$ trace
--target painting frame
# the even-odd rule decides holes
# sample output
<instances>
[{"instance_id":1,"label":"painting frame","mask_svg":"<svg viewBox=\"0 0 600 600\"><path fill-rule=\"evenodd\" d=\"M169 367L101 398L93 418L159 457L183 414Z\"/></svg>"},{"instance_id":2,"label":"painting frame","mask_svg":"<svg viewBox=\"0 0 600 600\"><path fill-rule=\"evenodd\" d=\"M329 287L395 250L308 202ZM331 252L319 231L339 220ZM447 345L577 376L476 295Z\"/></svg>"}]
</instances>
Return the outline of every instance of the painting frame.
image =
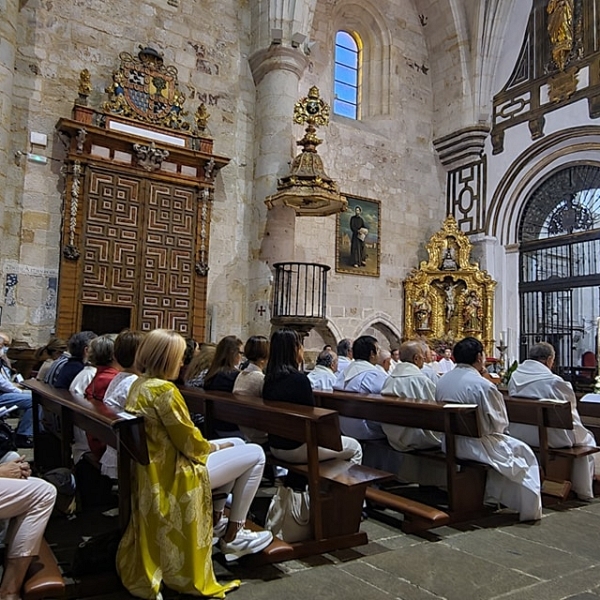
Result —
<instances>
[{"instance_id":1,"label":"painting frame","mask_svg":"<svg viewBox=\"0 0 600 600\"><path fill-rule=\"evenodd\" d=\"M335 269L337 273L374 277L380 277L381 235L381 201L354 195L344 194L348 201L348 209L344 212L338 214L336 219L335 262ZM360 217L367 232L354 233L351 228L351 219L355 216ZM355 228L361 222L355 220L353 224ZM359 239L364 234L364 240ZM361 209L357 215L357 208ZM363 250L361 250L361 240Z\"/></svg>"}]
</instances>

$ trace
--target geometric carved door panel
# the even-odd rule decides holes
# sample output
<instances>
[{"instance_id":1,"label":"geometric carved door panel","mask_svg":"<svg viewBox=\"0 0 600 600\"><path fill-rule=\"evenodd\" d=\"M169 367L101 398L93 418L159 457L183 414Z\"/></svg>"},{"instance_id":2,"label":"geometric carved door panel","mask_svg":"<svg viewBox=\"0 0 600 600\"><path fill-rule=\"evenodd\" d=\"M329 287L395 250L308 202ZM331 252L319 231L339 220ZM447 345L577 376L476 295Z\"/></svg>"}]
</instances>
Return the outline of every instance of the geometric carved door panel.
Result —
<instances>
[{"instance_id":1,"label":"geometric carved door panel","mask_svg":"<svg viewBox=\"0 0 600 600\"><path fill-rule=\"evenodd\" d=\"M150 331L159 327L173 329L187 336L191 334L194 293L194 263L197 222L197 193L195 188L98 170L91 166L89 171L88 184L84 194L85 215L83 221L84 261L80 302L84 305L114 306L131 309L131 326L144 331Z\"/></svg>"},{"instance_id":2,"label":"geometric carved door panel","mask_svg":"<svg viewBox=\"0 0 600 600\"><path fill-rule=\"evenodd\" d=\"M185 335L190 335L194 290L195 245L197 222L197 203L196 190L158 181L147 181L148 189L144 201L145 209L144 236L140 241L142 252L140 275L141 285L139 328L144 331L149 331L158 327L173 329Z\"/></svg>"},{"instance_id":3,"label":"geometric carved door panel","mask_svg":"<svg viewBox=\"0 0 600 600\"><path fill-rule=\"evenodd\" d=\"M87 209L83 220L84 260L82 279L81 301L85 304L124 305L134 306L136 299L140 245L139 238L143 230L141 218L140 187L143 181L132 177L90 169L87 192L85 196Z\"/></svg>"}]
</instances>

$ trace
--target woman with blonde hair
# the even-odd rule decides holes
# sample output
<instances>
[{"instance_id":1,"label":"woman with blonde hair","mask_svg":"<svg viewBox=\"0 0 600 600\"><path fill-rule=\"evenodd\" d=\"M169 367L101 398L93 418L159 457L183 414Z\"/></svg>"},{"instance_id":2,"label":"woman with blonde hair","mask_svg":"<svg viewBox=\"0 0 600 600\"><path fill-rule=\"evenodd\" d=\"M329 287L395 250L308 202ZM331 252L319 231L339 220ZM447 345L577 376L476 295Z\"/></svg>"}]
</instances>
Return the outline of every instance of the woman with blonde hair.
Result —
<instances>
[{"instance_id":1,"label":"woman with blonde hair","mask_svg":"<svg viewBox=\"0 0 600 600\"><path fill-rule=\"evenodd\" d=\"M216 344L210 343L202 343L200 346L199 351L192 359L185 373L184 384L188 387L198 387L202 388L204 383L204 379L207 372L213 361L216 351Z\"/></svg>"},{"instance_id":2,"label":"woman with blonde hair","mask_svg":"<svg viewBox=\"0 0 600 600\"><path fill-rule=\"evenodd\" d=\"M159 329L148 333L135 356L137 368L141 374L131 387L125 408L128 412L144 417L150 462L148 466L136 465L131 520L119 546L117 557L117 566L122 582L132 595L143 598L160 599L161 582L179 593L222 598L226 592L238 586L238 580L224 585L217 584L212 567L211 548L213 536L221 538L220 547L227 560L263 550L273 540L270 532L252 532L242 528L262 476L265 459L263 450L255 444L245 444L239 438L208 442L193 424L183 398L173 381L177 378L185 349L185 340L177 332ZM233 495L228 520L223 516L225 498L211 506L211 490Z\"/></svg>"}]
</instances>

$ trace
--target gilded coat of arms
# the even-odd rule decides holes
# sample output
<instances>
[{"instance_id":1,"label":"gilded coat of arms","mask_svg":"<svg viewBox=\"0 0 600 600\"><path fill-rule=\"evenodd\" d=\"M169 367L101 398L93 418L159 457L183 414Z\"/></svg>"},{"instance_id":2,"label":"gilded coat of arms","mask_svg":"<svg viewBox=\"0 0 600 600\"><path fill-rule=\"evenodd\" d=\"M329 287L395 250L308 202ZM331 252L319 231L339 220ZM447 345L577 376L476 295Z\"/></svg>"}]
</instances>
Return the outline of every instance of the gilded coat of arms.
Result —
<instances>
[{"instance_id":1,"label":"gilded coat of arms","mask_svg":"<svg viewBox=\"0 0 600 600\"><path fill-rule=\"evenodd\" d=\"M119 115L176 129L189 129L189 124L182 119L188 113L182 108L186 96L178 89L177 68L171 65L165 66L161 55L153 48L140 46L140 51L137 58L127 52L122 52L119 56L122 65L113 75L113 82L106 90L110 99L102 105L104 110Z\"/></svg>"}]
</instances>

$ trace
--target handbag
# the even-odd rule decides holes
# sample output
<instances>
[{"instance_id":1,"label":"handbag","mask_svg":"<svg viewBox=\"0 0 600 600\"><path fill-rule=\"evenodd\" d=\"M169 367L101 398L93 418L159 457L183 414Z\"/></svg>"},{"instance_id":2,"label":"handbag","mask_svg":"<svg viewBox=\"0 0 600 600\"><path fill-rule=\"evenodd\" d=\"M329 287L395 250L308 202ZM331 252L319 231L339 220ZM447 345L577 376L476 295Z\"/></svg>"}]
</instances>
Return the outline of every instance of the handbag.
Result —
<instances>
[{"instance_id":1,"label":"handbag","mask_svg":"<svg viewBox=\"0 0 600 600\"><path fill-rule=\"evenodd\" d=\"M267 513L265 527L282 540L291 543L305 540L311 538L309 492L307 488L303 491L296 491L292 488L285 486L280 486L272 499Z\"/></svg>"}]
</instances>

